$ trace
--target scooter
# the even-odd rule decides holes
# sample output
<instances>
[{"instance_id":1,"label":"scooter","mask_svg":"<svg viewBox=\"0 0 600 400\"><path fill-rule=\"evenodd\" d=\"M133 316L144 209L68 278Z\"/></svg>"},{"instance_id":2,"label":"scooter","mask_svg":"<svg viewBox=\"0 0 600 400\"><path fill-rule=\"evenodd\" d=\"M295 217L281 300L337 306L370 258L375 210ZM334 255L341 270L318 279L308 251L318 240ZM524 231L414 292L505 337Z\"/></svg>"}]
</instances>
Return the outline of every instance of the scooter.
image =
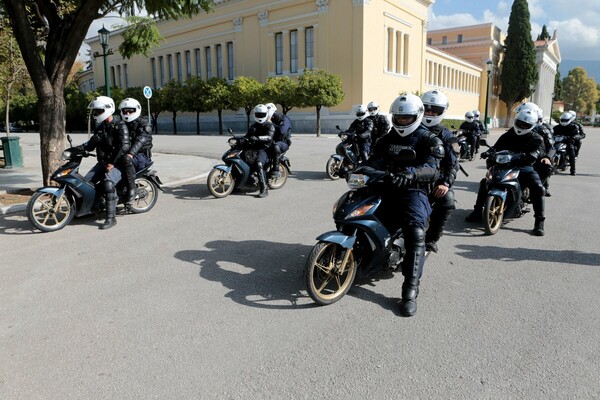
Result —
<instances>
[{"instance_id":1,"label":"scooter","mask_svg":"<svg viewBox=\"0 0 600 400\"><path fill-rule=\"evenodd\" d=\"M332 155L327 162L326 167L326 173L329 179L336 180L341 177L346 178L348 174L355 170L359 162L359 153L358 146L356 142L354 133L342 131L340 127L336 125L336 128L340 131L338 135L342 141L336 146L336 153Z\"/></svg>"},{"instance_id":2,"label":"scooter","mask_svg":"<svg viewBox=\"0 0 600 400\"><path fill-rule=\"evenodd\" d=\"M512 159L516 154L506 150L496 151L489 154L487 162L488 167L485 184L487 191L487 195L485 205L483 211L483 221L486 234L491 235L497 233L501 226L504 219L521 217L520 216L529 211L528 207L529 199L529 188L521 189L518 178L520 173L520 169L511 167L510 164ZM485 139L480 139L479 143L483 146L491 148Z\"/></svg>"},{"instance_id":3,"label":"scooter","mask_svg":"<svg viewBox=\"0 0 600 400\"><path fill-rule=\"evenodd\" d=\"M347 183L351 190L342 195L334 205L333 218L337 229L324 233L317 237L317 243L310 252L305 267L305 283L309 295L318 305L328 305L340 300L350 289L357 276L366 277L373 276L381 270L398 271L403 257L406 253L402 229L395 232L390 230L382 219L379 211L383 201L382 193L389 187L388 179L394 178L390 173L379 171L365 175L360 167L354 172L348 176ZM408 161L412 160L416 155L413 149L404 149L400 155Z\"/></svg>"},{"instance_id":4,"label":"scooter","mask_svg":"<svg viewBox=\"0 0 600 400\"><path fill-rule=\"evenodd\" d=\"M51 179L60 185L38 188L30 199L26 207L27 218L34 227L44 232L58 231L68 225L73 218L97 213L103 210L103 194L96 190L94 183L86 180L79 172L80 165L84 157L94 156L94 154L81 149L72 147L71 137L66 136L72 148L64 150L60 159L67 162L53 173ZM158 190L162 190L162 184L155 170L151 170L152 163L137 173L135 178L136 192L133 202L124 206L126 210L135 214L147 212L153 208L158 198ZM125 204L126 192L124 181L117 183L118 204Z\"/></svg>"},{"instance_id":5,"label":"scooter","mask_svg":"<svg viewBox=\"0 0 600 400\"><path fill-rule=\"evenodd\" d=\"M223 198L229 195L236 189L247 187L253 188L257 186L258 180L257 175L251 171L249 159L254 156L253 150L246 148L243 143L243 139L244 135L235 135L231 129L227 129L232 137L228 139L230 149L225 152L222 157L223 164L215 165L208 175L207 182L207 186L210 193L217 198ZM285 153L281 155L279 173L273 176L269 173L272 167L270 161L265 167L266 173L269 178L267 182L269 188L274 190L283 187L287 181L288 177L291 172L291 164Z\"/></svg>"},{"instance_id":6,"label":"scooter","mask_svg":"<svg viewBox=\"0 0 600 400\"><path fill-rule=\"evenodd\" d=\"M567 148L567 138L562 135L555 135L554 140L555 154L552 161L553 171L555 174L559 171L565 171L568 165Z\"/></svg>"},{"instance_id":7,"label":"scooter","mask_svg":"<svg viewBox=\"0 0 600 400\"><path fill-rule=\"evenodd\" d=\"M465 160L469 161L472 160L471 153L471 144L467 132L461 129L454 132L458 144L460 149L458 154L459 160Z\"/></svg>"}]
</instances>

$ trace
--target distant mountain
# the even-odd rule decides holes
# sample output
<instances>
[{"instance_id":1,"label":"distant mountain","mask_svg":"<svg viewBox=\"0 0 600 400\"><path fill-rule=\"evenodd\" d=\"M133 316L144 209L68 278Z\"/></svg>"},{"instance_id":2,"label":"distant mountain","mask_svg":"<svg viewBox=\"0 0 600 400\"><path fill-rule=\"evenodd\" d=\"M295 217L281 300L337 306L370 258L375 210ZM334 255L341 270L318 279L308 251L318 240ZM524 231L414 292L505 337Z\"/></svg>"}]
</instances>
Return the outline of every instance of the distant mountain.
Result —
<instances>
[{"instance_id":1,"label":"distant mountain","mask_svg":"<svg viewBox=\"0 0 600 400\"><path fill-rule=\"evenodd\" d=\"M596 83L600 83L600 61L584 60L562 60L559 66L560 76L561 74L561 79L564 79L572 69L579 66L584 68L589 76L595 79Z\"/></svg>"}]
</instances>

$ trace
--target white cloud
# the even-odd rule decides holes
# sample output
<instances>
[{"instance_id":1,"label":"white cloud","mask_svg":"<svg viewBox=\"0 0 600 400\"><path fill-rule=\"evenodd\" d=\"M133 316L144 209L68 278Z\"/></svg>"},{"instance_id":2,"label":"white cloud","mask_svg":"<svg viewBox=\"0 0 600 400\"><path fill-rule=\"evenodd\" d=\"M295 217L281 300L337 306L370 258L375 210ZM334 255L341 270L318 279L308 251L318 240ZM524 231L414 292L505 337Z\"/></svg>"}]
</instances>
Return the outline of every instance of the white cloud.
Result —
<instances>
[{"instance_id":1,"label":"white cloud","mask_svg":"<svg viewBox=\"0 0 600 400\"><path fill-rule=\"evenodd\" d=\"M478 24L483 21L479 21L470 14L465 13L455 14L449 15L437 16L430 10L429 24L428 29L432 30L449 28L459 26L465 26Z\"/></svg>"},{"instance_id":2,"label":"white cloud","mask_svg":"<svg viewBox=\"0 0 600 400\"><path fill-rule=\"evenodd\" d=\"M556 28L558 35L558 42L561 49L562 57L566 59L576 59L583 60L596 59L598 56L598 49L600 46L600 29L594 25L594 26L587 25L578 18L571 18L571 19L560 21L549 21L549 32L551 35Z\"/></svg>"}]
</instances>

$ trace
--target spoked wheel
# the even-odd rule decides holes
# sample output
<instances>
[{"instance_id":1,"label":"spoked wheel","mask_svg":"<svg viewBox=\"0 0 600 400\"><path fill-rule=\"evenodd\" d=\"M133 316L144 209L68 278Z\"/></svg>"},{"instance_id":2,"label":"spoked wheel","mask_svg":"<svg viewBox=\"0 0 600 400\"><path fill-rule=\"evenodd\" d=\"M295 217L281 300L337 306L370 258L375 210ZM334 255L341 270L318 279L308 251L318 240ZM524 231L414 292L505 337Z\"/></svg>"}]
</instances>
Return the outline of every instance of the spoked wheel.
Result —
<instances>
[{"instance_id":1,"label":"spoked wheel","mask_svg":"<svg viewBox=\"0 0 600 400\"><path fill-rule=\"evenodd\" d=\"M488 196L485 206L483 214L483 218L484 226L486 234L491 235L495 234L500 229L503 219L504 207L504 203L499 196Z\"/></svg>"},{"instance_id":2,"label":"spoked wheel","mask_svg":"<svg viewBox=\"0 0 600 400\"><path fill-rule=\"evenodd\" d=\"M132 213L144 213L148 211L153 208L157 201L158 197L158 189L155 183L144 177L142 177L135 180L136 188L136 196L131 204L130 209Z\"/></svg>"},{"instance_id":3,"label":"spoked wheel","mask_svg":"<svg viewBox=\"0 0 600 400\"><path fill-rule=\"evenodd\" d=\"M280 163L279 172L276 176L269 176L268 182L268 186L269 188L274 190L279 189L284 186L287 181L289 173L287 167Z\"/></svg>"},{"instance_id":4,"label":"spoked wheel","mask_svg":"<svg viewBox=\"0 0 600 400\"><path fill-rule=\"evenodd\" d=\"M26 210L27 218L34 227L44 232L48 232L60 230L71 222L75 215L75 206L66 195L57 198L54 193L36 192L30 199L27 205Z\"/></svg>"},{"instance_id":5,"label":"spoked wheel","mask_svg":"<svg viewBox=\"0 0 600 400\"><path fill-rule=\"evenodd\" d=\"M326 173L329 179L334 180L340 179L339 178L339 171L342 166L342 161L337 159L333 157L332 157L327 161L326 168Z\"/></svg>"},{"instance_id":6,"label":"spoked wheel","mask_svg":"<svg viewBox=\"0 0 600 400\"><path fill-rule=\"evenodd\" d=\"M326 305L334 303L343 297L349 290L355 278L357 267L352 250L347 250L337 244L320 242L315 245L310 254L305 269L305 280L308 293L313 300L320 305Z\"/></svg>"},{"instance_id":7,"label":"spoked wheel","mask_svg":"<svg viewBox=\"0 0 600 400\"><path fill-rule=\"evenodd\" d=\"M211 194L217 198L222 198L227 196L233 192L235 185L235 181L231 173L226 172L218 169L212 169L208 176L207 183L208 189Z\"/></svg>"}]
</instances>

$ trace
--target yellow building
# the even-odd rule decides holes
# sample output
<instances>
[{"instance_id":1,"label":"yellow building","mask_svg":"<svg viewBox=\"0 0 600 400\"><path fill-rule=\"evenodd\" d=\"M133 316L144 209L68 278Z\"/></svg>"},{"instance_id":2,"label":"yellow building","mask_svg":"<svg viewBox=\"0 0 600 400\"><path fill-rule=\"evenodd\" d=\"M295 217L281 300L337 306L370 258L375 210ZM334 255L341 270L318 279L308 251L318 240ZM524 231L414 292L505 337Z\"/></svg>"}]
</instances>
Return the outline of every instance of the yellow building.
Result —
<instances>
[{"instance_id":1,"label":"yellow building","mask_svg":"<svg viewBox=\"0 0 600 400\"><path fill-rule=\"evenodd\" d=\"M427 10L434 0L310 0L283 0L275 1L253 0L217 0L214 12L176 21L163 21L157 25L165 40L149 57L137 56L128 60L121 57L117 50L122 38L119 30L111 33L109 46L114 52L107 57L111 85L124 88L139 86L162 87L170 78L181 82L194 75L206 79L213 76L222 77L232 80L238 76L251 76L264 83L268 77L282 75L297 77L306 68L318 68L341 76L345 94L344 102L335 107L321 111L323 132L332 131L335 125L346 126L353 120L352 107L377 100L384 112L401 91L421 93L438 86L448 94L451 106L448 114L461 119L465 111L481 108L480 94L485 75L485 58L475 60L454 55L427 45ZM314 132L315 110L294 110L290 114L296 132ZM224 115L226 126L241 129L245 123L245 115L241 112ZM93 61L95 87L105 85L102 57ZM178 130L195 130L194 116L181 114L178 118ZM203 126L216 131L216 116L203 116ZM98 39L88 39L91 51L103 53ZM162 113L158 123L166 129L170 128L170 116Z\"/></svg>"}]
</instances>

